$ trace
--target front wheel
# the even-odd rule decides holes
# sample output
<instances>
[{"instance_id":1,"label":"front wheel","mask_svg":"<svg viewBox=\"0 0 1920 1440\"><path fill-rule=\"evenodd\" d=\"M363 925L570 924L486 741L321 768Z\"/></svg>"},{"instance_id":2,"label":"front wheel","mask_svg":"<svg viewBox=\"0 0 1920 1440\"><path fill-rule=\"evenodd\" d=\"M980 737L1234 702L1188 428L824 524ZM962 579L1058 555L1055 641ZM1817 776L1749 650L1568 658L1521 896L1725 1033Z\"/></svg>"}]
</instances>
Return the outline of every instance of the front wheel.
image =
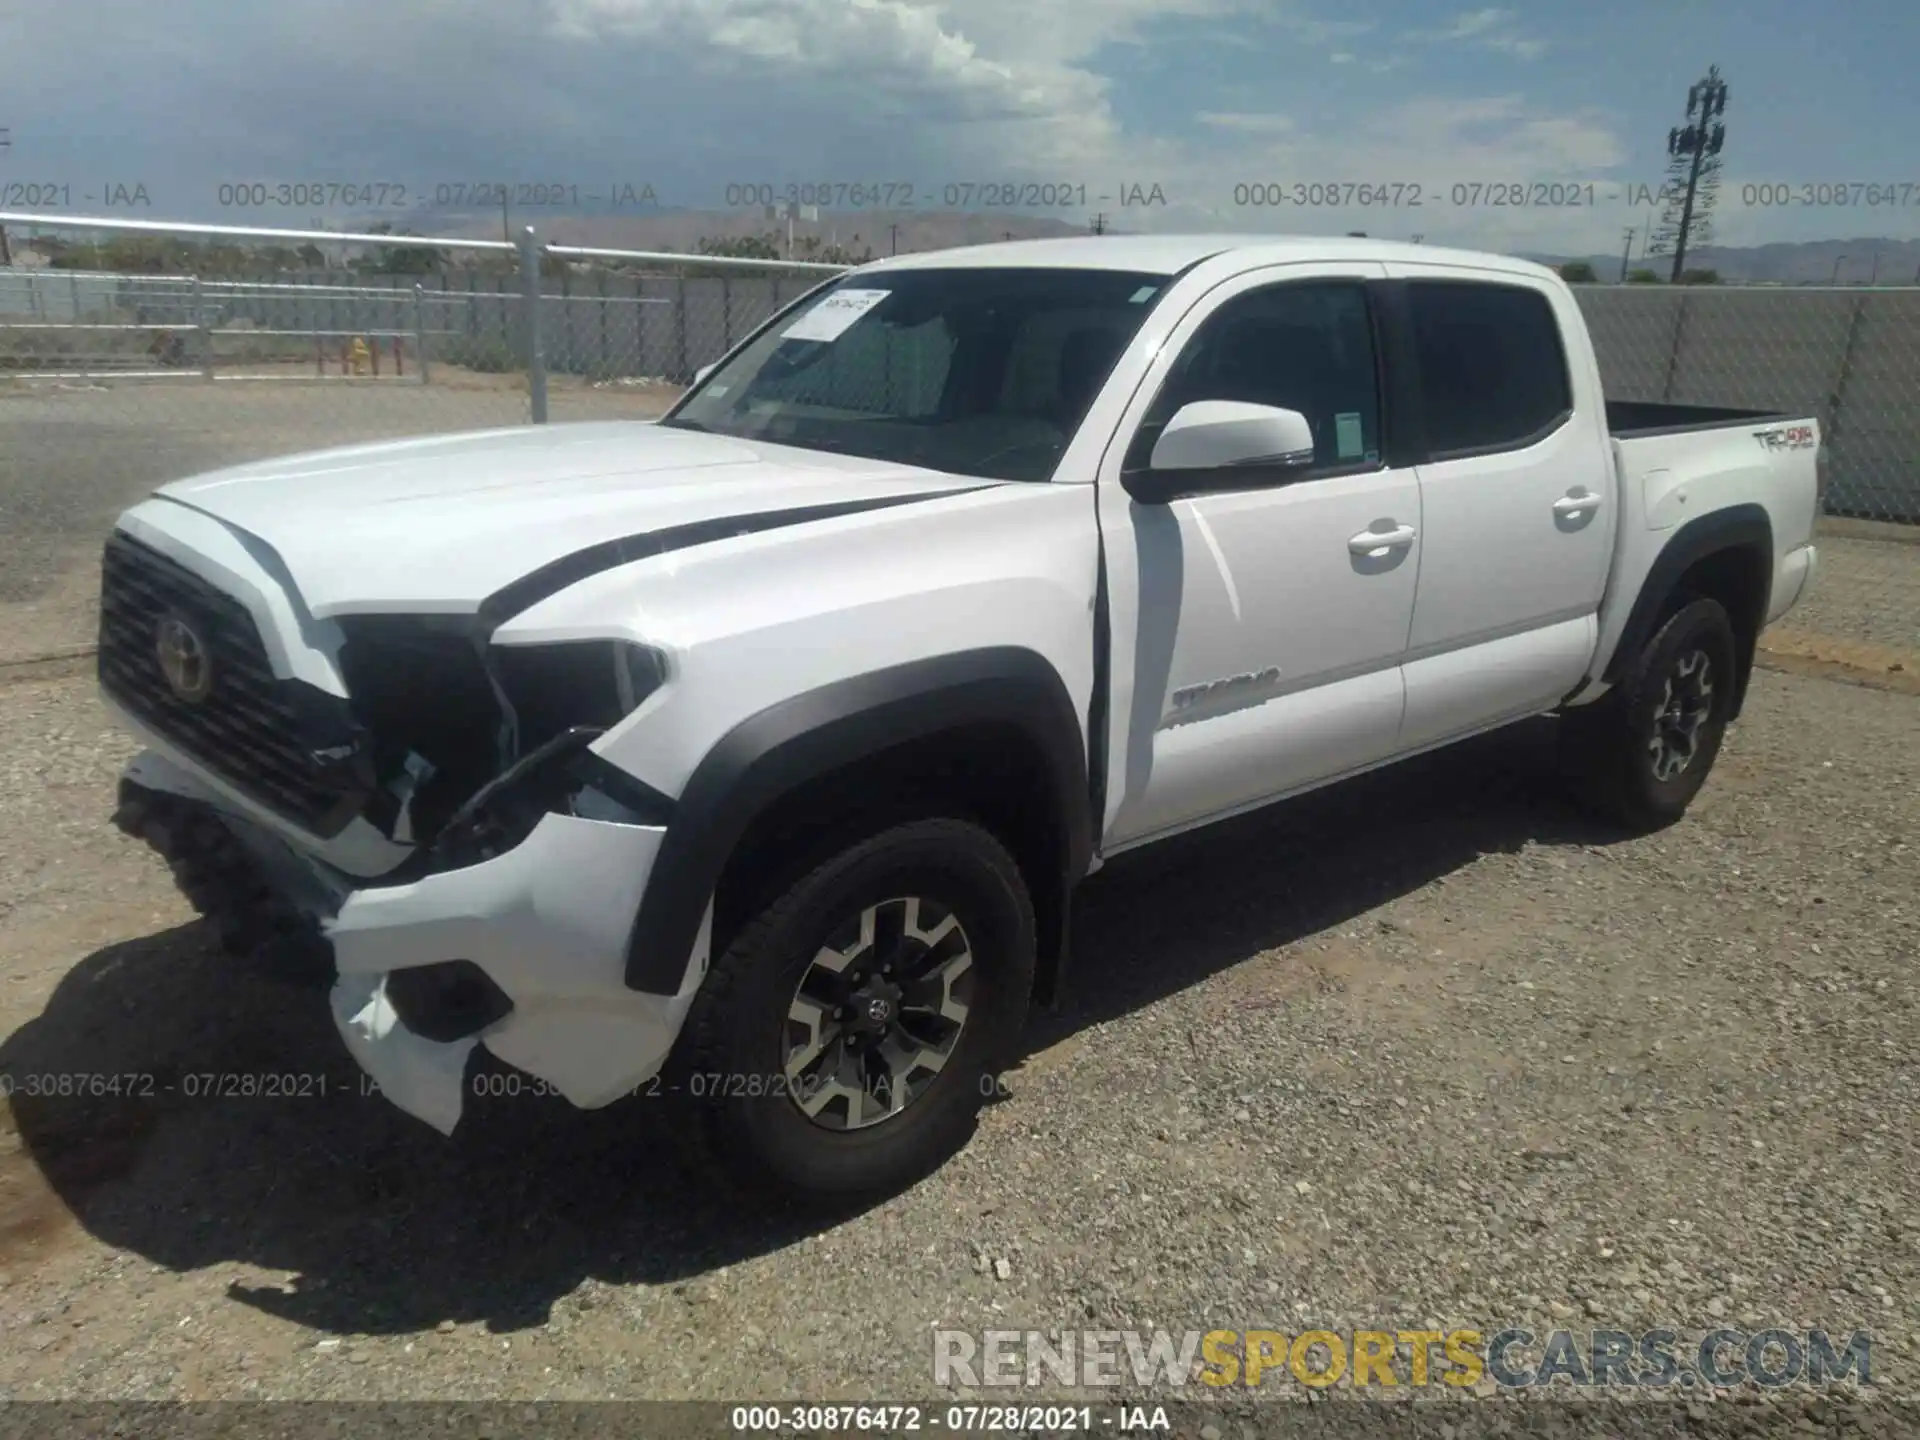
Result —
<instances>
[{"instance_id":1,"label":"front wheel","mask_svg":"<svg viewBox=\"0 0 1920 1440\"><path fill-rule=\"evenodd\" d=\"M891 1193L932 1170L962 1145L1023 1029L1035 965L1035 924L1029 894L1016 863L992 834L968 821L940 818L897 825L821 859L805 876L746 922L711 969L689 1015L673 1082L689 1101L701 1148L736 1182L758 1193L815 1207L855 1203Z\"/></svg>"},{"instance_id":2,"label":"front wheel","mask_svg":"<svg viewBox=\"0 0 1920 1440\"><path fill-rule=\"evenodd\" d=\"M1736 683L1736 642L1729 615L1718 601L1703 598L1686 602L1671 615L1635 657L1615 689L1601 701L1563 716L1563 754L1591 805L1639 832L1659 829L1680 819L1702 787L1719 751L1732 710Z\"/></svg>"}]
</instances>

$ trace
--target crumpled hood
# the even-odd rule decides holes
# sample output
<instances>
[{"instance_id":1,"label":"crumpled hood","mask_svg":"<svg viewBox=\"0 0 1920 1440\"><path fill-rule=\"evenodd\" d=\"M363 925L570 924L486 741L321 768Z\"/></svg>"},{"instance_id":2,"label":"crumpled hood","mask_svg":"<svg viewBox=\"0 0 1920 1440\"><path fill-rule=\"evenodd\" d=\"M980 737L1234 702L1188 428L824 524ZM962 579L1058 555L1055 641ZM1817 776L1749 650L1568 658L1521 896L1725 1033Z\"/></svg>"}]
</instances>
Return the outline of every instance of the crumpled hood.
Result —
<instances>
[{"instance_id":1,"label":"crumpled hood","mask_svg":"<svg viewBox=\"0 0 1920 1440\"><path fill-rule=\"evenodd\" d=\"M901 465L672 429L637 421L538 426L346 447L237 466L168 484L157 495L208 515L276 554L312 616L389 612L473 612L483 600L533 572L598 544L685 527L825 507L894 502L976 488L982 481Z\"/></svg>"}]
</instances>

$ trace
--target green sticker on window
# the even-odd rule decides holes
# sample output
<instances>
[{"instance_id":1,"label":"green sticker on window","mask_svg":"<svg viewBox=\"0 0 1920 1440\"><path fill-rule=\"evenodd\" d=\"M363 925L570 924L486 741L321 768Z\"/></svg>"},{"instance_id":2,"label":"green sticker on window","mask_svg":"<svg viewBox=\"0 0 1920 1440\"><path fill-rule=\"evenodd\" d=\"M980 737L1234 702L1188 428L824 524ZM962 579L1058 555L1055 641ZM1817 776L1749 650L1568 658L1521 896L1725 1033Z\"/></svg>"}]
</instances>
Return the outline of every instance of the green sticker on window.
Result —
<instances>
[{"instance_id":1,"label":"green sticker on window","mask_svg":"<svg viewBox=\"0 0 1920 1440\"><path fill-rule=\"evenodd\" d=\"M1335 415L1337 453L1340 458L1348 459L1360 456L1364 450L1362 418L1358 412L1342 412Z\"/></svg>"}]
</instances>

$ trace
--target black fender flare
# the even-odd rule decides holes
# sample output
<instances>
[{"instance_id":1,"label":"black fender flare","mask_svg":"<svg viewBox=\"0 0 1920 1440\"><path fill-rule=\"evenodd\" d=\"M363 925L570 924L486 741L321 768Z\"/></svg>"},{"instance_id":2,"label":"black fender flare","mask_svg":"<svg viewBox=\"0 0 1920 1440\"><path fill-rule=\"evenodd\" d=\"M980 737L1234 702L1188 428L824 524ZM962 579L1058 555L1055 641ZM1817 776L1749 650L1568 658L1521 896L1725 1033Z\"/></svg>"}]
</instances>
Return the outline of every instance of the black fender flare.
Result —
<instances>
[{"instance_id":1,"label":"black fender flare","mask_svg":"<svg viewBox=\"0 0 1920 1440\"><path fill-rule=\"evenodd\" d=\"M1011 723L1036 743L1051 775L1054 805L1064 841L1061 879L1069 890L1091 864L1094 842L1085 742L1079 717L1059 671L1037 652L1018 647L994 647L952 653L871 671L780 701L733 726L704 756L681 792L654 863L630 938L626 967L627 986L650 995L673 995L680 988L708 903L731 856L757 815L796 787L888 748L983 722Z\"/></svg>"},{"instance_id":2,"label":"black fender flare","mask_svg":"<svg viewBox=\"0 0 1920 1440\"><path fill-rule=\"evenodd\" d=\"M1632 658L1645 646L1684 574L1701 560L1725 551L1748 551L1760 564L1764 584L1754 634L1764 625L1774 570L1773 528L1767 511L1759 504L1745 503L1710 512L1680 526L1655 558L1629 612L1628 619L1601 676L1609 684L1618 684ZM1743 700L1752 657L1750 648L1740 661L1735 714Z\"/></svg>"}]
</instances>

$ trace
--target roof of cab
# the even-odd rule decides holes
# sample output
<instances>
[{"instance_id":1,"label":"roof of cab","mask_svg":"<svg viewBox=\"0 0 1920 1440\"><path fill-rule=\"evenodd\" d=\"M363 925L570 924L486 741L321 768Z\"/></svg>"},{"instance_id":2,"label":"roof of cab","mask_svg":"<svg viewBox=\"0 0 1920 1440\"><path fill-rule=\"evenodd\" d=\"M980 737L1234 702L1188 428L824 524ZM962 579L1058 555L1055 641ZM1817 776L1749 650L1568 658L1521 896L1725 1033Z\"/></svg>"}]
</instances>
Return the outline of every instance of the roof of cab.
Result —
<instances>
[{"instance_id":1,"label":"roof of cab","mask_svg":"<svg viewBox=\"0 0 1920 1440\"><path fill-rule=\"evenodd\" d=\"M889 257L861 267L862 272L905 269L1014 267L1116 270L1153 275L1173 275L1193 265L1230 252L1252 265L1340 261L1421 263L1451 265L1537 276L1551 276L1548 268L1510 256L1359 237L1308 235L1209 234L1152 234L1061 237L980 244Z\"/></svg>"}]
</instances>

